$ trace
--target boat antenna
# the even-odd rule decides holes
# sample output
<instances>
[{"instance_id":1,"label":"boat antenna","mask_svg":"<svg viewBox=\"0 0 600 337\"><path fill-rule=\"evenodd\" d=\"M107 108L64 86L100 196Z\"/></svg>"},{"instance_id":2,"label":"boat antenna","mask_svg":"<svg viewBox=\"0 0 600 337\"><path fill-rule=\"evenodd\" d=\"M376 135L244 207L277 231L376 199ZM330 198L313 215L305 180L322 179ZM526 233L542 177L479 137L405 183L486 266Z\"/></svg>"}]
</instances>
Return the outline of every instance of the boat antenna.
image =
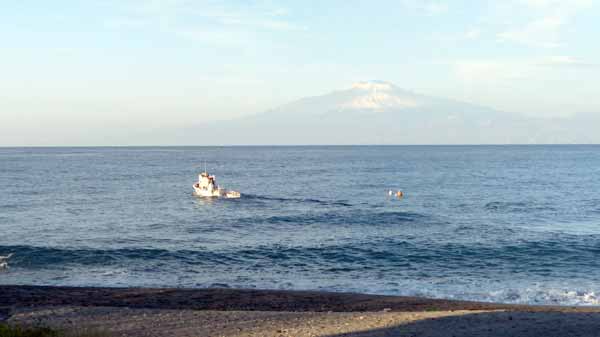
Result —
<instances>
[{"instance_id":1,"label":"boat antenna","mask_svg":"<svg viewBox=\"0 0 600 337\"><path fill-rule=\"evenodd\" d=\"M206 165L206 161L204 161L204 172L207 173Z\"/></svg>"}]
</instances>

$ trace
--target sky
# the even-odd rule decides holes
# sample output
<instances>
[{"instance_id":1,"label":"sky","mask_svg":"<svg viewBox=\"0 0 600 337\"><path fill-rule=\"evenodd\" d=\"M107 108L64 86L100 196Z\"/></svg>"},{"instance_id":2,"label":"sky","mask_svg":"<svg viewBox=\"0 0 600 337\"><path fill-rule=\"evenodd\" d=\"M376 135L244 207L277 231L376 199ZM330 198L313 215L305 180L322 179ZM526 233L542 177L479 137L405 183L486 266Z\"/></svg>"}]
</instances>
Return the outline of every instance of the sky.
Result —
<instances>
[{"instance_id":1,"label":"sky","mask_svg":"<svg viewBox=\"0 0 600 337\"><path fill-rule=\"evenodd\" d=\"M259 113L303 97L325 94L363 80L383 80L422 94L449 98L479 104L503 111L547 118L585 112L600 113L600 23L599 0L561 0L449 1L436 0L354 1L215 1L155 0L55 1L3 0L0 5L0 146L31 145L126 145L132 131L183 127Z\"/></svg>"}]
</instances>

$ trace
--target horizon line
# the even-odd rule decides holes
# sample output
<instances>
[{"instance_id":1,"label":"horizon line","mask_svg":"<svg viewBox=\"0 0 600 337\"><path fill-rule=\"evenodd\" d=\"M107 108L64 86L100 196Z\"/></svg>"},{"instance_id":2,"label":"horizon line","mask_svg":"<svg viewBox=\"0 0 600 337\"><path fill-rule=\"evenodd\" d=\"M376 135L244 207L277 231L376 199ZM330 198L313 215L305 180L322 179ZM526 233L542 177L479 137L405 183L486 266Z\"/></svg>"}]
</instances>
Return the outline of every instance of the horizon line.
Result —
<instances>
[{"instance_id":1,"label":"horizon line","mask_svg":"<svg viewBox=\"0 0 600 337\"><path fill-rule=\"evenodd\" d=\"M448 147L485 146L599 146L600 143L538 143L534 144L518 143L501 143L479 144L469 144L466 143L462 144L234 144L220 145L216 144L204 145L119 145L26 145L6 146L0 145L0 149L15 149L38 148L162 148L185 147L273 147L401 147L424 147L431 146L442 147L446 146Z\"/></svg>"}]
</instances>

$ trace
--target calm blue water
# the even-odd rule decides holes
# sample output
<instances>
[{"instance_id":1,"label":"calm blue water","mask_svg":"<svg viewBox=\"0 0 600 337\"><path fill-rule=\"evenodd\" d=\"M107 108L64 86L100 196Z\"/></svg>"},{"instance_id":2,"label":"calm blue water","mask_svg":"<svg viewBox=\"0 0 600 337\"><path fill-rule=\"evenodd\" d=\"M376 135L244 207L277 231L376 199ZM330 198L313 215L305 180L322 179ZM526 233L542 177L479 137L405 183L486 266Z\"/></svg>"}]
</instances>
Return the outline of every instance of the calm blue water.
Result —
<instances>
[{"instance_id":1,"label":"calm blue water","mask_svg":"<svg viewBox=\"0 0 600 337\"><path fill-rule=\"evenodd\" d=\"M14 252L9 269L0 273L0 284L214 287L244 287L349 291L525 303L600 305L600 146L391 146L387 147L260 147L66 148L0 149L0 255ZM193 197L191 187L205 161L222 186L242 191L243 197L237 200L209 200ZM401 200L387 197L388 189L402 189L407 196Z\"/></svg>"}]
</instances>

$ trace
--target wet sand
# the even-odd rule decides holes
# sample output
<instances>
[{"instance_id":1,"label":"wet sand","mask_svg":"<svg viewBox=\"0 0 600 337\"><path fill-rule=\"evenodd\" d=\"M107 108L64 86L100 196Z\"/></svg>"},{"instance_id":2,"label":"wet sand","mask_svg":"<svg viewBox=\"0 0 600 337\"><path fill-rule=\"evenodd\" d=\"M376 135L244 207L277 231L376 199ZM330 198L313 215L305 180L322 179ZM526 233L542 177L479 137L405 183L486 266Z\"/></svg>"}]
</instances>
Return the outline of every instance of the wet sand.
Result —
<instances>
[{"instance_id":1,"label":"wet sand","mask_svg":"<svg viewBox=\"0 0 600 337\"><path fill-rule=\"evenodd\" d=\"M300 291L213 289L147 289L125 288L86 288L19 286L0 286L0 318L10 324L47 326L67 330L99 331L106 335L125 336L367 336L600 336L600 308L594 307L531 306L428 299L424 298Z\"/></svg>"}]
</instances>

